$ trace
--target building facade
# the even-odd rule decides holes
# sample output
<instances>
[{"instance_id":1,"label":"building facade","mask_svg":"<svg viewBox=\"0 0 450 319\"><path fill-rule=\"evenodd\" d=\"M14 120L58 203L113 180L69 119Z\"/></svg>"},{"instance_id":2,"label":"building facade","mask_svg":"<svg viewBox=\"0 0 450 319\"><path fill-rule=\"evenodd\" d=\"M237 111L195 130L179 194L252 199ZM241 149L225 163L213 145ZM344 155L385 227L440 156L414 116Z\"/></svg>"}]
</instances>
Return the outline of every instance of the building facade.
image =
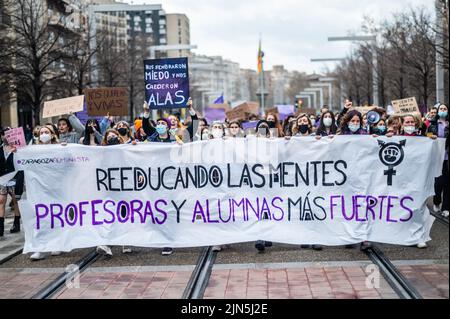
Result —
<instances>
[{"instance_id":1,"label":"building facade","mask_svg":"<svg viewBox=\"0 0 450 319\"><path fill-rule=\"evenodd\" d=\"M184 14L166 14L167 28L167 45L190 45L190 22L188 17ZM167 56L170 58L183 57L190 57L190 50L172 50L167 52Z\"/></svg>"}]
</instances>

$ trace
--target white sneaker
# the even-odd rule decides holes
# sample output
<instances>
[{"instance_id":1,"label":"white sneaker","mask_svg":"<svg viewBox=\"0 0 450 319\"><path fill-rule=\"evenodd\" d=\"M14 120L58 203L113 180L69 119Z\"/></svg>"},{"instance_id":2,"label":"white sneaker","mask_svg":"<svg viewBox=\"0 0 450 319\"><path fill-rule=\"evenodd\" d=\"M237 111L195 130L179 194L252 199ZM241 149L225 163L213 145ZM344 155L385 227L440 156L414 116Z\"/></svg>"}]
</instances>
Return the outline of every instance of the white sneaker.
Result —
<instances>
[{"instance_id":1,"label":"white sneaker","mask_svg":"<svg viewBox=\"0 0 450 319\"><path fill-rule=\"evenodd\" d=\"M31 260L35 261L45 259L48 255L48 253L36 252L37 253L33 253L30 257Z\"/></svg>"},{"instance_id":2,"label":"white sneaker","mask_svg":"<svg viewBox=\"0 0 450 319\"><path fill-rule=\"evenodd\" d=\"M428 247L426 243L424 242L417 244L417 248L423 249Z\"/></svg>"},{"instance_id":3,"label":"white sneaker","mask_svg":"<svg viewBox=\"0 0 450 319\"><path fill-rule=\"evenodd\" d=\"M62 254L62 252L60 251L53 251L52 253L51 251L51 256L58 256Z\"/></svg>"},{"instance_id":4,"label":"white sneaker","mask_svg":"<svg viewBox=\"0 0 450 319\"><path fill-rule=\"evenodd\" d=\"M443 217L449 217L449 212L450 211L446 210L441 213Z\"/></svg>"},{"instance_id":5,"label":"white sneaker","mask_svg":"<svg viewBox=\"0 0 450 319\"><path fill-rule=\"evenodd\" d=\"M107 246L97 246L96 250L97 252L97 253L108 256L112 256L113 255L111 249Z\"/></svg>"},{"instance_id":6,"label":"white sneaker","mask_svg":"<svg viewBox=\"0 0 450 319\"><path fill-rule=\"evenodd\" d=\"M222 247L219 245L215 245L217 246L213 246L212 249L213 252L218 252L222 250Z\"/></svg>"},{"instance_id":7,"label":"white sneaker","mask_svg":"<svg viewBox=\"0 0 450 319\"><path fill-rule=\"evenodd\" d=\"M440 207L435 205L434 203L433 206L433 211L436 212L440 212Z\"/></svg>"},{"instance_id":8,"label":"white sneaker","mask_svg":"<svg viewBox=\"0 0 450 319\"><path fill-rule=\"evenodd\" d=\"M132 253L132 251L131 247L126 246L122 246L122 253L124 254L128 253Z\"/></svg>"}]
</instances>

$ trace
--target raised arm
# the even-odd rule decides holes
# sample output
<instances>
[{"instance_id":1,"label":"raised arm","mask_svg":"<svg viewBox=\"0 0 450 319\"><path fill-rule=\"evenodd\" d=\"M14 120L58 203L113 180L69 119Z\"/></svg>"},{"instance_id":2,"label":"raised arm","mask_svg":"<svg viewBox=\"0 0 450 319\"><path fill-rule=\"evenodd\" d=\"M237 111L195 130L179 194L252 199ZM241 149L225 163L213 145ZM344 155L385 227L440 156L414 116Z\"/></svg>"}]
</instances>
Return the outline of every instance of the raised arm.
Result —
<instances>
[{"instance_id":1,"label":"raised arm","mask_svg":"<svg viewBox=\"0 0 450 319\"><path fill-rule=\"evenodd\" d=\"M83 124L81 122L74 114L70 114L68 118L69 121L75 131L81 135L83 135L85 130L85 128Z\"/></svg>"},{"instance_id":2,"label":"raised arm","mask_svg":"<svg viewBox=\"0 0 450 319\"><path fill-rule=\"evenodd\" d=\"M149 137L155 134L156 130L151 124L149 119L150 115L149 107L147 103L148 102L144 102L143 109L144 107L144 114L142 124L143 129L146 135Z\"/></svg>"},{"instance_id":3,"label":"raised arm","mask_svg":"<svg viewBox=\"0 0 450 319\"><path fill-rule=\"evenodd\" d=\"M189 108L188 106L189 113L191 117L191 121L187 127L187 130L189 134L190 141L194 141L193 140L194 132L193 134L194 128L194 124L197 120L198 122L198 117L194 108L193 107L192 99L190 98L189 97L188 104Z\"/></svg>"}]
</instances>

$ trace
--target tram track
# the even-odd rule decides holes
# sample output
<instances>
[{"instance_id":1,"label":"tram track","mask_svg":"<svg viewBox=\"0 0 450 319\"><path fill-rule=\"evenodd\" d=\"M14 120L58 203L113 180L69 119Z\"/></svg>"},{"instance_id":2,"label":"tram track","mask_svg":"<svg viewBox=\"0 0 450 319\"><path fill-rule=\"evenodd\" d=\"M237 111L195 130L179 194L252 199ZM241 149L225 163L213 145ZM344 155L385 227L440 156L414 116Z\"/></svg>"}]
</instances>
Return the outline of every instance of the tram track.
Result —
<instances>
[{"instance_id":1,"label":"tram track","mask_svg":"<svg viewBox=\"0 0 450 319\"><path fill-rule=\"evenodd\" d=\"M391 262L377 246L373 245L365 250L364 251L369 258L374 264L378 266L383 276L391 287L397 294L401 299L424 299L421 295L409 281L408 279L404 277L401 273Z\"/></svg>"},{"instance_id":2,"label":"tram track","mask_svg":"<svg viewBox=\"0 0 450 319\"><path fill-rule=\"evenodd\" d=\"M93 249L76 262L73 264L77 266L71 271L66 271L57 277L45 287L41 289L30 298L32 299L49 299L64 288L65 284L75 276L80 274L96 261L100 256L96 251L96 249Z\"/></svg>"},{"instance_id":3,"label":"tram track","mask_svg":"<svg viewBox=\"0 0 450 319\"><path fill-rule=\"evenodd\" d=\"M436 220L447 227L449 227L449 222L448 218L446 218L443 216L439 214L434 212L430 212L431 215L436 218Z\"/></svg>"},{"instance_id":4,"label":"tram track","mask_svg":"<svg viewBox=\"0 0 450 319\"><path fill-rule=\"evenodd\" d=\"M213 251L211 246L204 248L201 253L187 285L182 295L182 299L202 299L206 290L215 260L217 256L217 252Z\"/></svg>"}]
</instances>

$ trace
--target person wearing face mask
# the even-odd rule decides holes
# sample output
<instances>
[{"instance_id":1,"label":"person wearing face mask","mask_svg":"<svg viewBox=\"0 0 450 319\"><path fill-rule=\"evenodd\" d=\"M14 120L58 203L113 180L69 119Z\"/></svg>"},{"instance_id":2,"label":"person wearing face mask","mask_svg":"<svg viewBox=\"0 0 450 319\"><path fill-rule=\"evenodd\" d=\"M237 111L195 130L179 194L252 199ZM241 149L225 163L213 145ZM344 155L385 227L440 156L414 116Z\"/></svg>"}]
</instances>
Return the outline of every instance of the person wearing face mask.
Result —
<instances>
[{"instance_id":1,"label":"person wearing face mask","mask_svg":"<svg viewBox=\"0 0 450 319\"><path fill-rule=\"evenodd\" d=\"M283 129L278 119L278 118L277 114L271 112L267 114L266 119L267 122L272 132L272 136L275 137L282 137L284 136Z\"/></svg>"},{"instance_id":2,"label":"person wearing face mask","mask_svg":"<svg viewBox=\"0 0 450 319\"><path fill-rule=\"evenodd\" d=\"M350 110L352 111L348 111L344 117L341 122L340 128L337 134L340 135L367 135L367 131L362 128L362 125L363 121L362 116L360 112L356 110Z\"/></svg>"},{"instance_id":3,"label":"person wearing face mask","mask_svg":"<svg viewBox=\"0 0 450 319\"><path fill-rule=\"evenodd\" d=\"M383 136L387 134L386 120L384 119L380 119L377 123L371 126L370 127L370 134L374 134L378 136Z\"/></svg>"},{"instance_id":4,"label":"person wearing face mask","mask_svg":"<svg viewBox=\"0 0 450 319\"><path fill-rule=\"evenodd\" d=\"M239 121L235 120L234 121L230 121L228 127L228 137L235 137L233 138L240 137L244 137L244 133L243 132L242 127Z\"/></svg>"},{"instance_id":5,"label":"person wearing face mask","mask_svg":"<svg viewBox=\"0 0 450 319\"><path fill-rule=\"evenodd\" d=\"M122 137L118 131L114 129L107 129L101 143L102 146L112 146L117 145L124 144L124 141ZM113 254L110 247L105 245L101 245L96 248L97 253L104 255L108 257L112 257ZM131 247L126 246L122 246L122 254L131 253L132 251ZM127 214L124 210L122 213L122 217Z\"/></svg>"},{"instance_id":6,"label":"person wearing face mask","mask_svg":"<svg viewBox=\"0 0 450 319\"><path fill-rule=\"evenodd\" d=\"M38 134L39 136L37 145L41 145L54 144L59 144L59 140L54 130L53 126L49 125L41 126Z\"/></svg>"},{"instance_id":7,"label":"person wearing face mask","mask_svg":"<svg viewBox=\"0 0 450 319\"><path fill-rule=\"evenodd\" d=\"M48 124L41 127L40 128L38 135L39 135L38 145L44 145L59 144L59 142L55 129L53 125ZM40 252L33 253L30 257L31 260L35 261L44 259L50 255L51 253L51 256L57 256L62 254L63 253L59 251L55 251L50 253L46 253Z\"/></svg>"},{"instance_id":8,"label":"person wearing face mask","mask_svg":"<svg viewBox=\"0 0 450 319\"><path fill-rule=\"evenodd\" d=\"M307 114L300 114L297 118L292 129L292 135L297 137L304 136L308 136L312 134L313 130L312 124L310 119Z\"/></svg>"},{"instance_id":9,"label":"person wearing face mask","mask_svg":"<svg viewBox=\"0 0 450 319\"><path fill-rule=\"evenodd\" d=\"M196 141L203 140L202 135L204 130L208 128L208 124L207 120L203 118L199 118L197 124L198 122L198 126L195 134L193 138L193 141ZM193 125L195 126L195 122Z\"/></svg>"},{"instance_id":10,"label":"person wearing face mask","mask_svg":"<svg viewBox=\"0 0 450 319\"><path fill-rule=\"evenodd\" d=\"M201 130L200 135L200 140L209 140L211 137L208 127L205 127Z\"/></svg>"},{"instance_id":11,"label":"person wearing face mask","mask_svg":"<svg viewBox=\"0 0 450 319\"><path fill-rule=\"evenodd\" d=\"M85 145L96 146L101 145L103 137L100 133L100 127L98 121L95 119L89 119L86 123L84 132L84 136L80 139L79 143Z\"/></svg>"},{"instance_id":12,"label":"person wearing face mask","mask_svg":"<svg viewBox=\"0 0 450 319\"><path fill-rule=\"evenodd\" d=\"M335 120L335 116L332 111L327 111L323 113L322 113L320 118L319 125L316 131L316 136L327 136L331 137L335 135L337 132L337 128L338 130Z\"/></svg>"},{"instance_id":13,"label":"person wearing face mask","mask_svg":"<svg viewBox=\"0 0 450 319\"><path fill-rule=\"evenodd\" d=\"M13 226L10 230L10 233L15 233L20 232L20 212L18 204L18 200L20 200L24 187L24 175L23 171L18 171L12 179L0 185L0 237L3 237L4 233L4 222L7 198L8 194L11 196L12 209L14 210L14 219ZM8 143L5 136L5 132L11 128L8 127L0 130L2 150L0 154L0 176L10 173L15 172L14 163L14 154L16 151L16 147Z\"/></svg>"},{"instance_id":14,"label":"person wearing face mask","mask_svg":"<svg viewBox=\"0 0 450 319\"><path fill-rule=\"evenodd\" d=\"M272 137L271 134L269 125L266 120L261 120L257 123L256 128L256 137L258 138L262 138L262 139L266 138L270 139ZM272 247L273 243L269 241L257 240L255 244L255 248L257 249L259 253L264 253L266 247ZM262 219L268 219L267 216L263 216Z\"/></svg>"},{"instance_id":15,"label":"person wearing face mask","mask_svg":"<svg viewBox=\"0 0 450 319\"><path fill-rule=\"evenodd\" d=\"M210 139L220 139L224 137L225 135L225 127L223 123L219 121L214 121L211 127L210 132Z\"/></svg>"},{"instance_id":16,"label":"person wearing face mask","mask_svg":"<svg viewBox=\"0 0 450 319\"><path fill-rule=\"evenodd\" d=\"M124 141L124 144L130 144L134 142L135 140L133 139L130 125L125 121L120 121L115 125L114 130L115 128Z\"/></svg>"},{"instance_id":17,"label":"person wearing face mask","mask_svg":"<svg viewBox=\"0 0 450 319\"><path fill-rule=\"evenodd\" d=\"M255 133L256 131L256 137L261 138L271 138L272 136L269 123L265 120L261 120L257 123Z\"/></svg>"},{"instance_id":18,"label":"person wearing face mask","mask_svg":"<svg viewBox=\"0 0 450 319\"><path fill-rule=\"evenodd\" d=\"M143 110L144 108L144 113L142 122L142 126L146 135L148 136L148 142L155 142L170 143L175 142L179 144L183 144L182 140L170 135L169 131L171 127L171 124L169 120L161 118L156 121L156 127L151 124L150 117L150 110L148 104L144 101ZM164 255L171 255L173 252L173 248L168 247L164 247L161 254Z\"/></svg>"},{"instance_id":19,"label":"person wearing face mask","mask_svg":"<svg viewBox=\"0 0 450 319\"><path fill-rule=\"evenodd\" d=\"M431 123L432 122L436 120L438 112L438 108L436 106L432 106L434 107L431 107L428 113L425 118L425 119L424 123L428 129ZM438 107L441 104L437 104Z\"/></svg>"},{"instance_id":20,"label":"person wearing face mask","mask_svg":"<svg viewBox=\"0 0 450 319\"><path fill-rule=\"evenodd\" d=\"M446 138L446 149L443 166L442 175L435 179L435 194L433 197L433 209L436 213L440 212L445 217L449 217L449 179L448 156L448 141L449 131L448 108L445 104L440 104L437 110L438 112L435 118L431 121L427 131L427 135L434 135L440 138Z\"/></svg>"},{"instance_id":21,"label":"person wearing face mask","mask_svg":"<svg viewBox=\"0 0 450 319\"><path fill-rule=\"evenodd\" d=\"M402 116L402 124L400 132L400 135L407 136L420 136L420 121L416 116L409 114Z\"/></svg>"}]
</instances>

